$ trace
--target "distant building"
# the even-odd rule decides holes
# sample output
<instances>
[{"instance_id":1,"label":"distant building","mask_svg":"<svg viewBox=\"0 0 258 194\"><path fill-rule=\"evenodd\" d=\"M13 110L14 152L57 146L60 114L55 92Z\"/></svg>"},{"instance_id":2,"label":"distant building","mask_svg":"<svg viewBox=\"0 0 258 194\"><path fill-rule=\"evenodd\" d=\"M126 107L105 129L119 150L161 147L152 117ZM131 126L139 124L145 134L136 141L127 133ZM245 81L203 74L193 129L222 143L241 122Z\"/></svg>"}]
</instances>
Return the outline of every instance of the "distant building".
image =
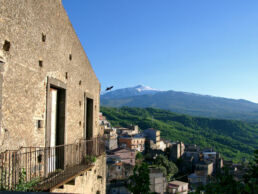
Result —
<instances>
[{"instance_id":1,"label":"distant building","mask_svg":"<svg viewBox=\"0 0 258 194\"><path fill-rule=\"evenodd\" d=\"M195 165L194 158L193 156L189 156L189 157L184 154L181 158L182 159L179 165L179 168L181 172L186 173L193 172L194 170Z\"/></svg>"},{"instance_id":2,"label":"distant building","mask_svg":"<svg viewBox=\"0 0 258 194\"><path fill-rule=\"evenodd\" d=\"M209 178L206 174L198 172L197 172L190 174L188 177L188 181L190 185L191 188L193 189L199 187L197 186L206 185L208 183L209 179Z\"/></svg>"},{"instance_id":3,"label":"distant building","mask_svg":"<svg viewBox=\"0 0 258 194\"><path fill-rule=\"evenodd\" d=\"M199 146L198 146L195 144L188 144L186 145L185 146L185 151L194 152L199 152L200 150Z\"/></svg>"},{"instance_id":4,"label":"distant building","mask_svg":"<svg viewBox=\"0 0 258 194\"><path fill-rule=\"evenodd\" d=\"M213 162L214 166L214 173L220 172L220 171L223 166L223 160L218 152L210 151L206 151L208 150L204 151L203 151L201 156L204 161L209 161Z\"/></svg>"},{"instance_id":5,"label":"distant building","mask_svg":"<svg viewBox=\"0 0 258 194\"><path fill-rule=\"evenodd\" d=\"M117 136L116 129L114 128L109 128L104 130L104 133L103 137L105 141L105 145L107 150L113 150L118 148Z\"/></svg>"},{"instance_id":6,"label":"distant building","mask_svg":"<svg viewBox=\"0 0 258 194\"><path fill-rule=\"evenodd\" d=\"M151 140L156 144L160 142L160 131L156 129L150 128L149 129L145 129L143 132L143 133L146 138L146 139Z\"/></svg>"},{"instance_id":7,"label":"distant building","mask_svg":"<svg viewBox=\"0 0 258 194\"><path fill-rule=\"evenodd\" d=\"M107 159L107 182L114 181L114 180L118 181L119 180L123 180L127 179L131 174L132 176L134 166L133 166L130 164L123 162L119 156L108 156Z\"/></svg>"},{"instance_id":8,"label":"distant building","mask_svg":"<svg viewBox=\"0 0 258 194\"><path fill-rule=\"evenodd\" d=\"M200 157L200 149L197 145L193 144L195 145L185 145L185 148L184 155L187 157L185 158L189 158L193 157L193 161L194 165L199 161Z\"/></svg>"},{"instance_id":9,"label":"distant building","mask_svg":"<svg viewBox=\"0 0 258 194\"><path fill-rule=\"evenodd\" d=\"M133 125L133 126L128 127L130 128L116 127L117 129L117 134L120 135L128 135L130 136L135 135L139 133L139 127L137 125Z\"/></svg>"},{"instance_id":10,"label":"distant building","mask_svg":"<svg viewBox=\"0 0 258 194\"><path fill-rule=\"evenodd\" d=\"M138 153L134 150L129 149L125 148L118 148L116 149L111 151L108 156L110 157L113 156L118 156L120 158L121 162L129 164L133 166L135 166L135 161L136 153Z\"/></svg>"},{"instance_id":11,"label":"distant building","mask_svg":"<svg viewBox=\"0 0 258 194\"><path fill-rule=\"evenodd\" d=\"M140 152L144 151L145 147L145 138L141 136L123 136L118 138L119 146L119 147L124 148L128 148L134 150L140 151Z\"/></svg>"},{"instance_id":12,"label":"distant building","mask_svg":"<svg viewBox=\"0 0 258 194\"><path fill-rule=\"evenodd\" d=\"M150 128L149 129L145 129L143 132L143 136L144 135L146 139L145 144L147 150L146 151L148 152L152 150L159 150L166 151L164 150L172 144L168 141L162 140L160 138L160 131L156 129Z\"/></svg>"},{"instance_id":13,"label":"distant building","mask_svg":"<svg viewBox=\"0 0 258 194\"><path fill-rule=\"evenodd\" d=\"M155 192L160 194L164 194L166 191L167 184L166 179L163 174L161 170L156 168L150 168L150 175L149 173L150 181L150 190L151 192Z\"/></svg>"},{"instance_id":14,"label":"distant building","mask_svg":"<svg viewBox=\"0 0 258 194\"><path fill-rule=\"evenodd\" d=\"M171 194L187 194L188 192L188 184L190 184L185 182L174 180L176 181L172 181L168 183L168 193Z\"/></svg>"},{"instance_id":15,"label":"distant building","mask_svg":"<svg viewBox=\"0 0 258 194\"><path fill-rule=\"evenodd\" d=\"M178 161L176 160L182 157L181 156L184 154L185 148L185 146L183 142L175 142L177 143L172 143L171 147L170 148L170 160L174 161Z\"/></svg>"},{"instance_id":16,"label":"distant building","mask_svg":"<svg viewBox=\"0 0 258 194\"><path fill-rule=\"evenodd\" d=\"M108 155L107 158L107 179L106 177L107 183L107 194L111 193L112 194L130 194L130 193L126 187L126 184L128 177L132 175L134 167L133 165L134 164L127 161L127 157L131 157L131 154L125 153L125 150L116 150L119 152L115 153L117 155Z\"/></svg>"},{"instance_id":17,"label":"distant building","mask_svg":"<svg viewBox=\"0 0 258 194\"><path fill-rule=\"evenodd\" d=\"M102 115L104 114L100 112L99 115L99 125L105 129L110 128L111 128L111 126L109 122L107 120L105 116Z\"/></svg>"},{"instance_id":18,"label":"distant building","mask_svg":"<svg viewBox=\"0 0 258 194\"><path fill-rule=\"evenodd\" d=\"M115 182L111 182L107 183L107 187L106 192L108 194L131 194L131 192L127 189L126 184L126 182L124 181L113 181Z\"/></svg>"},{"instance_id":19,"label":"distant building","mask_svg":"<svg viewBox=\"0 0 258 194\"><path fill-rule=\"evenodd\" d=\"M248 170L248 166L247 163L234 163L231 161L224 161L224 165L229 169L229 173L233 176L235 180L240 181L242 181L244 176Z\"/></svg>"},{"instance_id":20,"label":"distant building","mask_svg":"<svg viewBox=\"0 0 258 194\"><path fill-rule=\"evenodd\" d=\"M188 177L188 181L190 184L191 188L195 188L201 185L206 185L209 181L211 174L212 176L213 170L213 162L211 161L200 161L196 164L195 168L195 172L189 175Z\"/></svg>"},{"instance_id":21,"label":"distant building","mask_svg":"<svg viewBox=\"0 0 258 194\"><path fill-rule=\"evenodd\" d=\"M195 169L196 172L202 172L202 174L207 175L211 175L213 172L213 162L211 161L201 161L197 163Z\"/></svg>"}]
</instances>

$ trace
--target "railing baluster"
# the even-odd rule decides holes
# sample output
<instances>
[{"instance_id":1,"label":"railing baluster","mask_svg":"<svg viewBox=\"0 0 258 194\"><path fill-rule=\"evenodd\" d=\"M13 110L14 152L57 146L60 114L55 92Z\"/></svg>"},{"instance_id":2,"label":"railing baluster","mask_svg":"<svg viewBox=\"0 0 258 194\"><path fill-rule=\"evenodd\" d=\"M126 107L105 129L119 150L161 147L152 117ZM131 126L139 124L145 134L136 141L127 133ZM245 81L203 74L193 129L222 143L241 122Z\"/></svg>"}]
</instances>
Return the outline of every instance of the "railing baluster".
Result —
<instances>
[{"instance_id":1,"label":"railing baluster","mask_svg":"<svg viewBox=\"0 0 258 194\"><path fill-rule=\"evenodd\" d=\"M90 140L81 140L74 144L60 145L53 147L37 148L39 147L23 147L22 149L15 151L7 151L3 153L0 153L0 186L4 187L8 190L14 189L19 181L20 174L23 168L26 172L25 181L30 181L37 177L40 178L40 189L48 189L54 186L70 177L75 175L90 165L91 165L90 157L96 157L101 155L105 150L105 148L101 138L94 138ZM62 169L61 171L58 169Z\"/></svg>"},{"instance_id":2,"label":"railing baluster","mask_svg":"<svg viewBox=\"0 0 258 194\"><path fill-rule=\"evenodd\" d=\"M16 167L17 161L17 157L16 159L17 152L15 152L14 157L14 165L15 163L14 168L14 181L13 182L15 186L17 182L16 181L16 173L17 165Z\"/></svg>"},{"instance_id":3,"label":"railing baluster","mask_svg":"<svg viewBox=\"0 0 258 194\"><path fill-rule=\"evenodd\" d=\"M9 159L9 164L8 175L9 173L8 180L8 189L10 189L10 150L9 152L9 156L8 161Z\"/></svg>"}]
</instances>

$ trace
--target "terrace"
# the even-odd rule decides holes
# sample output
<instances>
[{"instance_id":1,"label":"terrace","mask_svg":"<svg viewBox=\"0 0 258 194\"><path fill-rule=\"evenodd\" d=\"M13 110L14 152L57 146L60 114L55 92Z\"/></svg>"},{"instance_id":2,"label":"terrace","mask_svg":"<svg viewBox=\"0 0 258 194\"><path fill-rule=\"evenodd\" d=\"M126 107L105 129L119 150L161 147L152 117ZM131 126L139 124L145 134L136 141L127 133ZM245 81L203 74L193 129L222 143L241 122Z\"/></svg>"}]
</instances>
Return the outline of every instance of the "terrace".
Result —
<instances>
[{"instance_id":1,"label":"terrace","mask_svg":"<svg viewBox=\"0 0 258 194\"><path fill-rule=\"evenodd\" d=\"M81 140L73 144L67 144L54 147L23 147L18 150L10 150L0 153L0 190L16 190L23 185L32 185L28 190L45 191L50 191L70 181L75 177L90 169L94 165L94 161L105 152L105 145L101 138L95 138L91 140Z\"/></svg>"}]
</instances>

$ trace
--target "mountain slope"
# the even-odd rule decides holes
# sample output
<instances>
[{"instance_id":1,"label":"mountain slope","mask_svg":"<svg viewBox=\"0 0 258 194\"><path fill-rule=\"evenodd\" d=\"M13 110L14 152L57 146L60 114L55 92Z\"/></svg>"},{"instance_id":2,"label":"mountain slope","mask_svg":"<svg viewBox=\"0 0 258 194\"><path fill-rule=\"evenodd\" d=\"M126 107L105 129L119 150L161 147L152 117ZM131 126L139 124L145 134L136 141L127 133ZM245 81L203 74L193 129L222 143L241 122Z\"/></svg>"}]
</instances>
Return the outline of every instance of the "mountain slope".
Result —
<instances>
[{"instance_id":1,"label":"mountain slope","mask_svg":"<svg viewBox=\"0 0 258 194\"><path fill-rule=\"evenodd\" d=\"M117 90L101 95L101 103L103 106L116 107L126 106L131 107L139 107L143 108L148 107L159 108L172 111L173 112L187 114L195 116L199 116L216 118L220 118L242 120L256 122L258 122L258 104L250 102L251 101L230 99L218 97L214 97L206 95L200 95L191 93L181 92L171 91L173 90L167 91L150 90L147 92L137 92L136 87L134 88L128 88Z\"/></svg>"},{"instance_id":2,"label":"mountain slope","mask_svg":"<svg viewBox=\"0 0 258 194\"><path fill-rule=\"evenodd\" d=\"M102 94L102 97L108 99L118 99L127 97L143 95L150 94L154 94L160 91L155 89L154 89L147 86L140 85L136 85L138 86L126 88L120 89L115 90L110 92L106 92Z\"/></svg>"},{"instance_id":3,"label":"mountain slope","mask_svg":"<svg viewBox=\"0 0 258 194\"><path fill-rule=\"evenodd\" d=\"M125 126L133 124L137 124L142 129L150 128L150 127L159 129L163 138L175 141L176 140L180 140L186 143L193 143L203 147L212 147L216 150L222 153L223 157L227 159L233 159L236 161L240 161L243 157L250 159L255 148L258 149L258 125L250 124L244 122L238 121L219 119L213 119L197 117L193 117L185 115L176 114L168 111L158 109L148 108L143 109L139 108L128 108L130 107L115 108L101 107L101 111L114 126L120 125Z\"/></svg>"}]
</instances>

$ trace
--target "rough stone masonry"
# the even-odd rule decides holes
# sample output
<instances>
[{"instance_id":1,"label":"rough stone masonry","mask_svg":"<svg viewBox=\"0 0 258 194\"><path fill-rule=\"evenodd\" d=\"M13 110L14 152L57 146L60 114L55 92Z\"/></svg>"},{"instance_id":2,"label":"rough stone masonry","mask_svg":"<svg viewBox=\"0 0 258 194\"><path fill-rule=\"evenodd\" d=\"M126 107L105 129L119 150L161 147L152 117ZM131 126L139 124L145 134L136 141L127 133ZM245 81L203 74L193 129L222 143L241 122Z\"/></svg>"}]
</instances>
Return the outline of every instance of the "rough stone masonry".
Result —
<instances>
[{"instance_id":1,"label":"rough stone masonry","mask_svg":"<svg viewBox=\"0 0 258 194\"><path fill-rule=\"evenodd\" d=\"M63 7L61 0L0 0L0 106L0 152L17 149L23 146L46 146L48 108L47 110L49 88L54 83L56 88L61 87L65 92L65 115L62 119L64 120L64 143L69 144L85 137L85 112L84 108L85 96L93 100L93 137L98 136L99 132L98 121L100 98L100 84L94 72L88 59ZM102 186L95 186L91 184L89 187L92 194L98 191L105 192L105 182ZM105 174L105 157L101 157L102 168L95 169L101 174ZM96 185L102 184L93 183Z\"/></svg>"}]
</instances>

